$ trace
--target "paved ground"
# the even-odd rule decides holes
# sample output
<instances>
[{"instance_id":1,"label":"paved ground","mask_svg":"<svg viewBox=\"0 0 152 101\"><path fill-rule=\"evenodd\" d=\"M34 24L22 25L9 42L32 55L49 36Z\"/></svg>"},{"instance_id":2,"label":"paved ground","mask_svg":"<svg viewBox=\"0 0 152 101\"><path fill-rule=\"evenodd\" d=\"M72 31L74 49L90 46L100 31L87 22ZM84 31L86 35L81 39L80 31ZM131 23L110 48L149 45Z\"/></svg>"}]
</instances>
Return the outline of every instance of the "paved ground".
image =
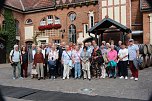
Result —
<instances>
[{"instance_id":1,"label":"paved ground","mask_svg":"<svg viewBox=\"0 0 152 101\"><path fill-rule=\"evenodd\" d=\"M2 91L7 101L64 101L64 100L68 101L68 98L72 98L76 100L76 99L80 101L79 97L80 98L85 100L87 99L91 100L110 101L137 101L148 100L150 95L152 92L152 68L147 68L141 71L140 72L139 81L129 80L121 80L117 78L118 79L108 79L110 78L98 80L100 79L94 79L90 81L86 80L75 80L71 78L70 80L63 80L59 78L55 80L48 80L50 79L45 80L41 80L39 81L35 79L33 80L29 78L21 80L22 79L12 80L11 78L12 68L7 64L5 65L0 65L0 89L2 89ZM85 88L87 88L93 90L88 92L86 92L80 90ZM54 96L51 94L55 94L57 95L52 98L47 96ZM35 93L33 93L30 91L39 91ZM22 93L19 91L23 91ZM134 100L137 99L139 100Z\"/></svg>"}]
</instances>

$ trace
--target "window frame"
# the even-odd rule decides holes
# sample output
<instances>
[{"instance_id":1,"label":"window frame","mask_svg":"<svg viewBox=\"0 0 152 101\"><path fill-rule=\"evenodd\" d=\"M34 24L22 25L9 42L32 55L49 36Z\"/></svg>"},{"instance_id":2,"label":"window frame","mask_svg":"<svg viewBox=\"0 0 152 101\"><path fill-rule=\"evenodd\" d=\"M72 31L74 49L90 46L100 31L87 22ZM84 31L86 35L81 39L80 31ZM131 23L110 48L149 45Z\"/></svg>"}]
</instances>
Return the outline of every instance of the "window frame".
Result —
<instances>
[{"instance_id":1,"label":"window frame","mask_svg":"<svg viewBox=\"0 0 152 101\"><path fill-rule=\"evenodd\" d=\"M27 19L25 23L27 25L33 24L33 23L32 19ZM30 21L30 22L27 21L31 20Z\"/></svg>"}]
</instances>

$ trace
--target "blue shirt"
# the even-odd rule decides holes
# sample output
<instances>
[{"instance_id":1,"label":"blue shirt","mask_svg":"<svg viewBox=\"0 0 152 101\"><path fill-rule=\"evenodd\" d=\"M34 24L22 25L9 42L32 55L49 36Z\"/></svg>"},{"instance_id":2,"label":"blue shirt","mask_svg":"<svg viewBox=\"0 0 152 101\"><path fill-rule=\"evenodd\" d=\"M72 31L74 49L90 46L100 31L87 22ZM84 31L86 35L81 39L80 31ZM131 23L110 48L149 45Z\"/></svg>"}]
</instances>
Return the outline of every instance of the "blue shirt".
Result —
<instances>
[{"instance_id":1,"label":"blue shirt","mask_svg":"<svg viewBox=\"0 0 152 101\"><path fill-rule=\"evenodd\" d=\"M46 50L46 54L48 55L51 50L51 48L49 46Z\"/></svg>"},{"instance_id":2,"label":"blue shirt","mask_svg":"<svg viewBox=\"0 0 152 101\"><path fill-rule=\"evenodd\" d=\"M72 57L72 52L71 51L65 52L67 51L63 51L62 56L62 58L63 64L67 64L65 65L69 64L70 61Z\"/></svg>"},{"instance_id":3,"label":"blue shirt","mask_svg":"<svg viewBox=\"0 0 152 101\"><path fill-rule=\"evenodd\" d=\"M139 49L138 45L133 44L133 45L128 46L128 47L129 60L131 60L131 61L135 59L136 57L137 59L137 52Z\"/></svg>"}]
</instances>

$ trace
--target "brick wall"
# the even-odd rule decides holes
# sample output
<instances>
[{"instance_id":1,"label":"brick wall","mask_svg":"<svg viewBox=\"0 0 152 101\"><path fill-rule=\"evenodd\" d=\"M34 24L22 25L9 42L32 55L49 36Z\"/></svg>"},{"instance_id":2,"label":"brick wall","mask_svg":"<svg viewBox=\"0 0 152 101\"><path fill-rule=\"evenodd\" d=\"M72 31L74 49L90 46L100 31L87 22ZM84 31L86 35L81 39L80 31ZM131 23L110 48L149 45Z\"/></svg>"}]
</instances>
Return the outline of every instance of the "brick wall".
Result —
<instances>
[{"instance_id":1,"label":"brick wall","mask_svg":"<svg viewBox=\"0 0 152 101\"><path fill-rule=\"evenodd\" d=\"M143 38L143 42L146 44L150 43L150 19L149 14L152 13L152 12L144 12L143 15L143 34L144 32Z\"/></svg>"},{"instance_id":2,"label":"brick wall","mask_svg":"<svg viewBox=\"0 0 152 101\"><path fill-rule=\"evenodd\" d=\"M132 30L142 30L143 19L142 18L142 13L140 11L140 1L138 0L132 0L131 3L131 20Z\"/></svg>"},{"instance_id":3,"label":"brick wall","mask_svg":"<svg viewBox=\"0 0 152 101\"><path fill-rule=\"evenodd\" d=\"M70 25L70 24L74 24L76 27L77 33L76 31L77 35L77 39L78 38L78 34L79 32L83 32L83 24L87 23L88 25L89 21L89 17L88 15L89 11L94 11L95 17L95 22L99 21L98 20L98 8L96 4L96 6L92 5L88 6L87 6L72 8L70 8L66 9L68 8L61 9L50 11L41 12L29 14L26 14L24 20L21 22L24 22L23 24L23 28L25 26L30 26L24 24L27 19L32 19L33 23L32 25L34 26L34 30L38 30L38 27L40 24L41 19L48 16L49 15L54 15L60 18L62 27L61 29L65 29L64 38L65 39L62 39L60 38L62 37L55 37L51 38L51 40L53 39L61 39L61 42L62 41L68 42L68 29ZM71 11L75 12L77 16L76 15L76 19L75 21L71 23L69 18L68 15ZM24 35L22 36L23 38L24 40Z\"/></svg>"}]
</instances>

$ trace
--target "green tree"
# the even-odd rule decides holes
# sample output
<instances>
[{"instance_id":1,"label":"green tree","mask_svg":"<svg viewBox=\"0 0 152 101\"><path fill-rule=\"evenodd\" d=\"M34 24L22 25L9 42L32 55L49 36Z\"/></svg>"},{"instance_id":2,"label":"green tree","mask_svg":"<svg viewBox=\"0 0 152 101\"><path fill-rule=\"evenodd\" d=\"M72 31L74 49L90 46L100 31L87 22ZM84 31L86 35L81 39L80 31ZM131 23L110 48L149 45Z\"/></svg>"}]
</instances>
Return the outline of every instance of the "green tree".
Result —
<instances>
[{"instance_id":1,"label":"green tree","mask_svg":"<svg viewBox=\"0 0 152 101\"><path fill-rule=\"evenodd\" d=\"M16 42L16 32L15 21L13 15L12 10L6 9L4 11L4 15L5 27L5 31L3 31L4 35L7 35L5 37L7 38L5 38L7 43L6 44L6 49L7 55L13 48L13 46Z\"/></svg>"}]
</instances>

